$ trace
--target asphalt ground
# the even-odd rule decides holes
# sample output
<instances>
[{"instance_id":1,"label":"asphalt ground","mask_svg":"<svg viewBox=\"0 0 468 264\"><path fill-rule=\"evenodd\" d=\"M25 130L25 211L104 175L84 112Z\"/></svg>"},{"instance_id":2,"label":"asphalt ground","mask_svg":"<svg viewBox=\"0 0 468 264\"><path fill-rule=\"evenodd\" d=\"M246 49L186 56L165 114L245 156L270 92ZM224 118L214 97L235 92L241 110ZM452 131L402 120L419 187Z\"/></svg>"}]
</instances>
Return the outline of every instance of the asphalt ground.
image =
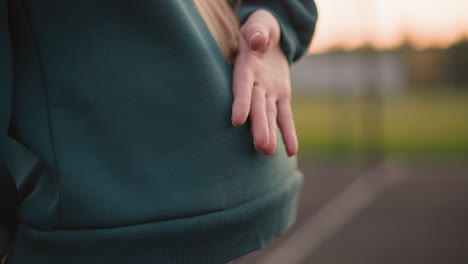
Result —
<instances>
[{"instance_id":1,"label":"asphalt ground","mask_svg":"<svg viewBox=\"0 0 468 264\"><path fill-rule=\"evenodd\" d=\"M298 263L341 264L391 264L437 264L441 263L456 264L468 264L468 160L464 159L396 160L388 159L369 166L358 162L348 161L319 161L312 159L301 159L299 163L304 176L304 184L302 188L296 223L286 234L275 239L263 249L244 256L240 263L294 264Z\"/></svg>"},{"instance_id":2,"label":"asphalt ground","mask_svg":"<svg viewBox=\"0 0 468 264\"><path fill-rule=\"evenodd\" d=\"M245 264L366 264L447 264L468 264L468 160L462 159L396 161L388 160L364 166L359 162L353 161L301 159L298 164L304 175L304 183L301 193L296 222L284 235L275 239L261 250L244 256L238 263Z\"/></svg>"}]
</instances>

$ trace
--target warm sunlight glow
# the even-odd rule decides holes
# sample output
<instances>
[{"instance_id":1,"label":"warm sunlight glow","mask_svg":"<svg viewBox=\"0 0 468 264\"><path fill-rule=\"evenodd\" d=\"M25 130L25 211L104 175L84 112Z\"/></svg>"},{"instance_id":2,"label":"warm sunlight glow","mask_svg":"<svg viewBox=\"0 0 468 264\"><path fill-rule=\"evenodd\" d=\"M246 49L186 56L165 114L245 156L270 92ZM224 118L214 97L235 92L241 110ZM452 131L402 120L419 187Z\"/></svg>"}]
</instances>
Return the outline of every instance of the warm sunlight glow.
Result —
<instances>
[{"instance_id":1,"label":"warm sunlight glow","mask_svg":"<svg viewBox=\"0 0 468 264\"><path fill-rule=\"evenodd\" d=\"M430 0L316 0L319 11L319 20L315 37L310 51L314 53L322 52L334 47L338 47L346 49L352 49L368 43L380 49L391 48L399 45L406 36L417 48L424 48L430 46L444 47L461 38L468 36L468 0L446 0L442 1Z\"/></svg>"}]
</instances>

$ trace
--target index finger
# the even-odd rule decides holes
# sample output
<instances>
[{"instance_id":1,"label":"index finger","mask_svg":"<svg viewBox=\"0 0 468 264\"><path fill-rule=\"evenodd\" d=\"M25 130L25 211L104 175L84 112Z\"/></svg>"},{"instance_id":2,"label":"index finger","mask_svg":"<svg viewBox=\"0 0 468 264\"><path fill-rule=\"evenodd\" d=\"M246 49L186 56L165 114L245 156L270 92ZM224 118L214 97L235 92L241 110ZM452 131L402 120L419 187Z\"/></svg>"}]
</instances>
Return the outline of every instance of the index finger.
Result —
<instances>
[{"instance_id":1,"label":"index finger","mask_svg":"<svg viewBox=\"0 0 468 264\"><path fill-rule=\"evenodd\" d=\"M240 53L235 64L234 63L233 82L232 88L234 103L233 101L231 121L234 126L239 126L245 123L249 114L251 105L252 93L254 82L254 78L252 70L248 65L247 59L245 55ZM245 43L240 45L246 45Z\"/></svg>"}]
</instances>

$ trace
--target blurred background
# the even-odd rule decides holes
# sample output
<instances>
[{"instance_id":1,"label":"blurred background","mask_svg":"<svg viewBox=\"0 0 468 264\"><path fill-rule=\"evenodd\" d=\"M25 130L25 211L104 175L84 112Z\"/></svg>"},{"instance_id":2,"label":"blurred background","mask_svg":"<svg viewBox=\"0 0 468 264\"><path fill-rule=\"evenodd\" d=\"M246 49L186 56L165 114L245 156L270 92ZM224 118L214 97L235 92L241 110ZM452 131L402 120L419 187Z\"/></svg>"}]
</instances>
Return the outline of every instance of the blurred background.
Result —
<instances>
[{"instance_id":1,"label":"blurred background","mask_svg":"<svg viewBox=\"0 0 468 264\"><path fill-rule=\"evenodd\" d=\"M294 113L300 143L299 164L305 180L301 195L297 221L287 234L267 246L265 250L250 254L245 261L249 263L318 263L323 264L412 263L468 263L468 0L354 0L316 0L319 10L319 22L309 54L292 67Z\"/></svg>"}]
</instances>

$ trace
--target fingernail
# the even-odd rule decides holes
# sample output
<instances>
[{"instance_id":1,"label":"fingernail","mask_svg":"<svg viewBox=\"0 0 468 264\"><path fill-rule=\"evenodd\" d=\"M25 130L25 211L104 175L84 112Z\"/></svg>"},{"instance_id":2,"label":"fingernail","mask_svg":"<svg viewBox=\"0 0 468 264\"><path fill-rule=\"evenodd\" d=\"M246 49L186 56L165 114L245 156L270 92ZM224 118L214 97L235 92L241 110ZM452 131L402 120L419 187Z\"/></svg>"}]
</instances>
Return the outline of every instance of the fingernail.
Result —
<instances>
[{"instance_id":1,"label":"fingernail","mask_svg":"<svg viewBox=\"0 0 468 264\"><path fill-rule=\"evenodd\" d=\"M251 38L249 42L250 47L252 43L252 42L256 37L261 35L261 33L262 32L258 31L254 33Z\"/></svg>"},{"instance_id":2,"label":"fingernail","mask_svg":"<svg viewBox=\"0 0 468 264\"><path fill-rule=\"evenodd\" d=\"M254 143L254 149L255 147L256 151L260 151L256 146Z\"/></svg>"}]
</instances>

